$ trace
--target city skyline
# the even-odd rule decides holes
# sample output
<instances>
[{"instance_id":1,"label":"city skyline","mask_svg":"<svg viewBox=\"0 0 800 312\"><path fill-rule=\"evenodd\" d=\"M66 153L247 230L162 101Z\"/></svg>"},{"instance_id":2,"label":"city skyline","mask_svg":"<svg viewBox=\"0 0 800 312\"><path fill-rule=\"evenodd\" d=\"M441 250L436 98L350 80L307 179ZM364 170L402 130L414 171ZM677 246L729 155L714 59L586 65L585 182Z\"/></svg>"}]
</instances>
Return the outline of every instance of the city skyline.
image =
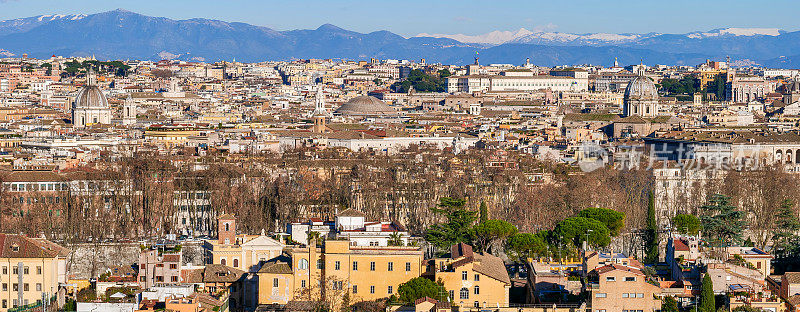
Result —
<instances>
[{"instance_id":1,"label":"city skyline","mask_svg":"<svg viewBox=\"0 0 800 312\"><path fill-rule=\"evenodd\" d=\"M242 22L278 30L313 29L327 23L347 29L365 33L381 30L387 30L408 37L422 33L478 35L496 31L515 31L522 28L532 31L549 31L571 33L685 33L725 28L775 28L788 31L800 30L800 22L792 19L800 10L789 1L770 1L769 5L740 1L678 1L659 3L631 1L616 1L610 4L593 1L576 1L567 3L511 1L493 4L489 7L483 7L477 2L438 1L434 3L414 1L401 5L384 1L373 2L354 0L339 1L332 3L321 1L284 2L280 1L238 1L234 2L184 1L171 1L167 3L158 3L151 1L98 1L94 0L65 2L52 0L2 0L0 4L0 21L49 14L90 14L117 9L123 9L147 15L177 19L205 18L234 22ZM380 14L384 11L393 14Z\"/></svg>"}]
</instances>

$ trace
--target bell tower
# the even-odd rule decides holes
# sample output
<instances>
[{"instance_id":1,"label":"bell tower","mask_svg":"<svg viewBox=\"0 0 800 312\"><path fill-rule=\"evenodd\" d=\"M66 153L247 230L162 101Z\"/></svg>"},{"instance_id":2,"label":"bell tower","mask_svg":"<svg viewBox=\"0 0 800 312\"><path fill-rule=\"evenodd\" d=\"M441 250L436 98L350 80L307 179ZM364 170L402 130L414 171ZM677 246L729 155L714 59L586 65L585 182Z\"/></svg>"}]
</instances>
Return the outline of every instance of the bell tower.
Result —
<instances>
[{"instance_id":1,"label":"bell tower","mask_svg":"<svg viewBox=\"0 0 800 312\"><path fill-rule=\"evenodd\" d=\"M313 119L314 125L312 131L315 133L323 133L327 131L326 122L327 112L326 114L324 95L322 91L323 87L319 87L317 91L315 102L315 109L312 114L313 114Z\"/></svg>"},{"instance_id":2,"label":"bell tower","mask_svg":"<svg viewBox=\"0 0 800 312\"><path fill-rule=\"evenodd\" d=\"M223 244L227 245L236 244L236 219L233 215L227 214L222 214L218 219L218 244Z\"/></svg>"},{"instance_id":3,"label":"bell tower","mask_svg":"<svg viewBox=\"0 0 800 312\"><path fill-rule=\"evenodd\" d=\"M123 106L122 117L122 121L123 125L131 125L136 123L136 105L132 97L129 95L124 101Z\"/></svg>"}]
</instances>

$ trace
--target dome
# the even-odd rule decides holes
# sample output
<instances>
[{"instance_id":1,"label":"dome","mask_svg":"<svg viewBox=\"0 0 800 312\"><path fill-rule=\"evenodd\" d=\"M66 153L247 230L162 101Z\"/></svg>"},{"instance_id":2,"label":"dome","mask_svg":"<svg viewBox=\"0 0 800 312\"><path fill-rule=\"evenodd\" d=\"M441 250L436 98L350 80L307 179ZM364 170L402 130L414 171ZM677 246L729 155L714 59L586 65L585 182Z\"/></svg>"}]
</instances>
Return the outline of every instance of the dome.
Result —
<instances>
[{"instance_id":1,"label":"dome","mask_svg":"<svg viewBox=\"0 0 800 312\"><path fill-rule=\"evenodd\" d=\"M643 76L639 76L628 84L624 94L624 100L638 100L642 101L657 100L659 99L657 89L654 83L650 78Z\"/></svg>"},{"instance_id":2,"label":"dome","mask_svg":"<svg viewBox=\"0 0 800 312\"><path fill-rule=\"evenodd\" d=\"M342 115L386 115L395 114L398 112L379 99L371 96L359 96L349 100L337 109L334 113Z\"/></svg>"},{"instance_id":3,"label":"dome","mask_svg":"<svg viewBox=\"0 0 800 312\"><path fill-rule=\"evenodd\" d=\"M74 102L73 109L82 108L90 109L99 108L108 108L109 106L106 98L98 87L93 85L87 85L82 88L78 93L76 97Z\"/></svg>"}]
</instances>

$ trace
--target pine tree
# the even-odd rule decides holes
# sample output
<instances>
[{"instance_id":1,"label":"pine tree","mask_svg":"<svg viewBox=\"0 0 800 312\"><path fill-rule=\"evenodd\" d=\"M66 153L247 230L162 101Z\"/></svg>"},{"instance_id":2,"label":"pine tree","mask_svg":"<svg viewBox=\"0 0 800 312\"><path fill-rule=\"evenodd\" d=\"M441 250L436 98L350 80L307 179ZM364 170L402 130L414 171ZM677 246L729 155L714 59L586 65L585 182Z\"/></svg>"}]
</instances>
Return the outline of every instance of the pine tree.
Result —
<instances>
[{"instance_id":1,"label":"pine tree","mask_svg":"<svg viewBox=\"0 0 800 312\"><path fill-rule=\"evenodd\" d=\"M655 210L654 195L652 191L648 195L648 204L647 223L645 233L647 241L646 248L646 252L645 263L656 263L659 257L658 242L658 226L656 221Z\"/></svg>"},{"instance_id":2,"label":"pine tree","mask_svg":"<svg viewBox=\"0 0 800 312\"><path fill-rule=\"evenodd\" d=\"M716 307L714 294L713 287L713 283L709 274L706 274L702 281L702 286L700 298L700 312L716 312Z\"/></svg>"},{"instance_id":3,"label":"pine tree","mask_svg":"<svg viewBox=\"0 0 800 312\"><path fill-rule=\"evenodd\" d=\"M798 238L795 234L800 228L800 220L793 208L794 204L792 200L788 199L781 204L777 211L773 233L774 249L778 257L785 257L793 252L797 247Z\"/></svg>"},{"instance_id":4,"label":"pine tree","mask_svg":"<svg viewBox=\"0 0 800 312\"><path fill-rule=\"evenodd\" d=\"M730 204L730 197L719 194L714 194L709 199L707 204L700 209L712 215L701 216L701 220L704 234L717 246L725 247L742 241L741 233L744 229L745 222L743 221L744 213L740 211L734 206Z\"/></svg>"}]
</instances>

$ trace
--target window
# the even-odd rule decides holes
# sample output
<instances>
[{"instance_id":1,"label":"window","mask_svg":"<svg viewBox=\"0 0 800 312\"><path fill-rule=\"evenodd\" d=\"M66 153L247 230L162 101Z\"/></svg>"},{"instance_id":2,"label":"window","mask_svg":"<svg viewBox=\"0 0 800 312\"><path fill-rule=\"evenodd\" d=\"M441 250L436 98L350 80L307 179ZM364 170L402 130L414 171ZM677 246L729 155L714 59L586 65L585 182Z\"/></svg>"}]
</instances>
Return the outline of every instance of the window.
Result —
<instances>
[{"instance_id":1,"label":"window","mask_svg":"<svg viewBox=\"0 0 800 312\"><path fill-rule=\"evenodd\" d=\"M609 277L606 277L606 281L608 282L612 282L615 281L615 277L611 276L607 276Z\"/></svg>"},{"instance_id":2,"label":"window","mask_svg":"<svg viewBox=\"0 0 800 312\"><path fill-rule=\"evenodd\" d=\"M467 276L468 276L467 271L462 271L462 280L466 281L468 279Z\"/></svg>"},{"instance_id":3,"label":"window","mask_svg":"<svg viewBox=\"0 0 800 312\"><path fill-rule=\"evenodd\" d=\"M407 272L411 271L411 264L410 262L406 262L405 269Z\"/></svg>"},{"instance_id":4,"label":"window","mask_svg":"<svg viewBox=\"0 0 800 312\"><path fill-rule=\"evenodd\" d=\"M3 266L2 269L2 274L4 275L8 274L8 268L7 266Z\"/></svg>"},{"instance_id":5,"label":"window","mask_svg":"<svg viewBox=\"0 0 800 312\"><path fill-rule=\"evenodd\" d=\"M12 266L12 274L17 275L19 274L19 267L17 266Z\"/></svg>"},{"instance_id":6,"label":"window","mask_svg":"<svg viewBox=\"0 0 800 312\"><path fill-rule=\"evenodd\" d=\"M353 285L352 288L352 292L353 294L357 294L358 292L358 290L357 285Z\"/></svg>"},{"instance_id":7,"label":"window","mask_svg":"<svg viewBox=\"0 0 800 312\"><path fill-rule=\"evenodd\" d=\"M629 294L627 293L623 293L622 296L622 298L629 298Z\"/></svg>"},{"instance_id":8,"label":"window","mask_svg":"<svg viewBox=\"0 0 800 312\"><path fill-rule=\"evenodd\" d=\"M625 281L627 282L632 281L636 281L636 277L625 277Z\"/></svg>"},{"instance_id":9,"label":"window","mask_svg":"<svg viewBox=\"0 0 800 312\"><path fill-rule=\"evenodd\" d=\"M469 290L465 287L460 289L459 298L462 299L469 299Z\"/></svg>"},{"instance_id":10,"label":"window","mask_svg":"<svg viewBox=\"0 0 800 312\"><path fill-rule=\"evenodd\" d=\"M335 270L340 270L340 261L335 261Z\"/></svg>"},{"instance_id":11,"label":"window","mask_svg":"<svg viewBox=\"0 0 800 312\"><path fill-rule=\"evenodd\" d=\"M454 292L453 290L449 290L449 298L452 300L450 301L454 300Z\"/></svg>"},{"instance_id":12,"label":"window","mask_svg":"<svg viewBox=\"0 0 800 312\"><path fill-rule=\"evenodd\" d=\"M306 280L301 280L301 288L305 288L306 286Z\"/></svg>"},{"instance_id":13,"label":"window","mask_svg":"<svg viewBox=\"0 0 800 312\"><path fill-rule=\"evenodd\" d=\"M480 280L480 276L479 274L475 274L474 277L474 281L478 281Z\"/></svg>"},{"instance_id":14,"label":"window","mask_svg":"<svg viewBox=\"0 0 800 312\"><path fill-rule=\"evenodd\" d=\"M479 286L477 285L475 286L474 287L474 293L475 295L479 295L480 293Z\"/></svg>"},{"instance_id":15,"label":"window","mask_svg":"<svg viewBox=\"0 0 800 312\"><path fill-rule=\"evenodd\" d=\"M321 269L320 270L324 268L324 263L322 259L318 259L317 262L317 269Z\"/></svg>"},{"instance_id":16,"label":"window","mask_svg":"<svg viewBox=\"0 0 800 312\"><path fill-rule=\"evenodd\" d=\"M2 286L2 291L7 291L8 289L8 285L7 283L3 283Z\"/></svg>"},{"instance_id":17,"label":"window","mask_svg":"<svg viewBox=\"0 0 800 312\"><path fill-rule=\"evenodd\" d=\"M233 267L237 268L238 266L239 268L239 263L238 259L233 259Z\"/></svg>"},{"instance_id":18,"label":"window","mask_svg":"<svg viewBox=\"0 0 800 312\"><path fill-rule=\"evenodd\" d=\"M304 259L300 259L298 262L298 269L301 270L307 270L308 268L308 260Z\"/></svg>"},{"instance_id":19,"label":"window","mask_svg":"<svg viewBox=\"0 0 800 312\"><path fill-rule=\"evenodd\" d=\"M7 301L8 300L4 299L2 301L2 308L7 308Z\"/></svg>"},{"instance_id":20,"label":"window","mask_svg":"<svg viewBox=\"0 0 800 312\"><path fill-rule=\"evenodd\" d=\"M169 265L170 269L174 270L177 269L177 264L173 264L175 263ZM233 262L236 263L236 260Z\"/></svg>"},{"instance_id":21,"label":"window","mask_svg":"<svg viewBox=\"0 0 800 312\"><path fill-rule=\"evenodd\" d=\"M224 259L221 259L220 264L222 265L226 265L226 259L222 258Z\"/></svg>"},{"instance_id":22,"label":"window","mask_svg":"<svg viewBox=\"0 0 800 312\"><path fill-rule=\"evenodd\" d=\"M391 286L388 286L387 292L388 294L392 294L393 292L393 286L389 285Z\"/></svg>"},{"instance_id":23,"label":"window","mask_svg":"<svg viewBox=\"0 0 800 312\"><path fill-rule=\"evenodd\" d=\"M476 308L480 308L480 303L478 301L474 301L473 306Z\"/></svg>"},{"instance_id":24,"label":"window","mask_svg":"<svg viewBox=\"0 0 800 312\"><path fill-rule=\"evenodd\" d=\"M375 262L370 262L370 269L371 271L375 271L376 270L376 266Z\"/></svg>"},{"instance_id":25,"label":"window","mask_svg":"<svg viewBox=\"0 0 800 312\"><path fill-rule=\"evenodd\" d=\"M23 291L29 291L29 285L28 283L24 283L23 286Z\"/></svg>"},{"instance_id":26,"label":"window","mask_svg":"<svg viewBox=\"0 0 800 312\"><path fill-rule=\"evenodd\" d=\"M353 271L357 271L358 269L358 262L354 261L352 265L352 269Z\"/></svg>"},{"instance_id":27,"label":"window","mask_svg":"<svg viewBox=\"0 0 800 312\"><path fill-rule=\"evenodd\" d=\"M641 293L637 293L636 296L636 298L643 298L643 295L645 294Z\"/></svg>"},{"instance_id":28,"label":"window","mask_svg":"<svg viewBox=\"0 0 800 312\"><path fill-rule=\"evenodd\" d=\"M145 276L141 276L140 279L141 282L145 282L146 281L146 277Z\"/></svg>"},{"instance_id":29,"label":"window","mask_svg":"<svg viewBox=\"0 0 800 312\"><path fill-rule=\"evenodd\" d=\"M595 298L606 298L606 293L597 293L595 296Z\"/></svg>"},{"instance_id":30,"label":"window","mask_svg":"<svg viewBox=\"0 0 800 312\"><path fill-rule=\"evenodd\" d=\"M388 265L388 271L393 271L393 262L389 262Z\"/></svg>"},{"instance_id":31,"label":"window","mask_svg":"<svg viewBox=\"0 0 800 312\"><path fill-rule=\"evenodd\" d=\"M41 266L37 266L36 273L37 275L41 275L42 273L42 268Z\"/></svg>"},{"instance_id":32,"label":"window","mask_svg":"<svg viewBox=\"0 0 800 312\"><path fill-rule=\"evenodd\" d=\"M274 278L273 281L273 287L278 287L279 283L279 282L278 278Z\"/></svg>"},{"instance_id":33,"label":"window","mask_svg":"<svg viewBox=\"0 0 800 312\"><path fill-rule=\"evenodd\" d=\"M13 284L12 285L12 291L19 291L19 284L15 283Z\"/></svg>"},{"instance_id":34,"label":"window","mask_svg":"<svg viewBox=\"0 0 800 312\"><path fill-rule=\"evenodd\" d=\"M374 294L375 292L375 286L370 286L370 294Z\"/></svg>"}]
</instances>

